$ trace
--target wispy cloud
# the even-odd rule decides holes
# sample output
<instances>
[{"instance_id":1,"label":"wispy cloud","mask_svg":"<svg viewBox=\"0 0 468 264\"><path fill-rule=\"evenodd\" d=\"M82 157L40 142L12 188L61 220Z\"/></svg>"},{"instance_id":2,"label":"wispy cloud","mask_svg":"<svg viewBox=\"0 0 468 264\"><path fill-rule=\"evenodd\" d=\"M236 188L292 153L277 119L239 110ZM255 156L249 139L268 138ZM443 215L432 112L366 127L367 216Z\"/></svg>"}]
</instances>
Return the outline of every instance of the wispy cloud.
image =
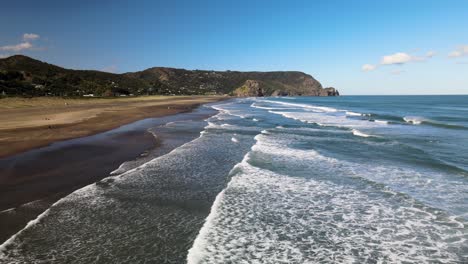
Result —
<instances>
[{"instance_id":1,"label":"wispy cloud","mask_svg":"<svg viewBox=\"0 0 468 264\"><path fill-rule=\"evenodd\" d=\"M366 72L375 70L377 67L377 65L368 64L364 64L362 67L362 70Z\"/></svg>"},{"instance_id":2,"label":"wispy cloud","mask_svg":"<svg viewBox=\"0 0 468 264\"><path fill-rule=\"evenodd\" d=\"M0 51L19 52L25 50L30 50L34 48L34 45L31 43L41 37L37 34L31 33L26 33L22 36L23 41L17 44L11 45L0 46Z\"/></svg>"},{"instance_id":3,"label":"wispy cloud","mask_svg":"<svg viewBox=\"0 0 468 264\"><path fill-rule=\"evenodd\" d=\"M23 35L23 40L26 41L32 41L40 38L41 37L37 34L31 33L26 33L24 34Z\"/></svg>"},{"instance_id":4,"label":"wispy cloud","mask_svg":"<svg viewBox=\"0 0 468 264\"><path fill-rule=\"evenodd\" d=\"M381 65L403 64L411 62L425 61L425 60L434 56L436 52L430 51L428 52L427 52L425 56L418 56L407 54L409 53L400 52L389 55L383 56L381 60Z\"/></svg>"},{"instance_id":5,"label":"wispy cloud","mask_svg":"<svg viewBox=\"0 0 468 264\"><path fill-rule=\"evenodd\" d=\"M468 45L463 45L461 46L460 46L455 50L449 53L448 56L450 58L456 58L468 55Z\"/></svg>"},{"instance_id":6,"label":"wispy cloud","mask_svg":"<svg viewBox=\"0 0 468 264\"><path fill-rule=\"evenodd\" d=\"M399 64L403 64L412 61L412 56L406 53L399 52L394 54L383 56L380 64L384 65Z\"/></svg>"},{"instance_id":7,"label":"wispy cloud","mask_svg":"<svg viewBox=\"0 0 468 264\"><path fill-rule=\"evenodd\" d=\"M437 52L433 51L428 51L425 55L422 56L418 56L403 52L399 52L392 54L382 56L380 63L376 64L365 64L362 66L362 70L366 72L372 71L376 69L381 65L401 65L412 62L420 62L425 61L435 56ZM399 74L403 71L399 72L397 73Z\"/></svg>"},{"instance_id":8,"label":"wispy cloud","mask_svg":"<svg viewBox=\"0 0 468 264\"><path fill-rule=\"evenodd\" d=\"M29 42L24 42L14 45L8 45L0 47L0 50L7 51L12 51L16 52L24 50L30 49L34 46Z\"/></svg>"}]
</instances>

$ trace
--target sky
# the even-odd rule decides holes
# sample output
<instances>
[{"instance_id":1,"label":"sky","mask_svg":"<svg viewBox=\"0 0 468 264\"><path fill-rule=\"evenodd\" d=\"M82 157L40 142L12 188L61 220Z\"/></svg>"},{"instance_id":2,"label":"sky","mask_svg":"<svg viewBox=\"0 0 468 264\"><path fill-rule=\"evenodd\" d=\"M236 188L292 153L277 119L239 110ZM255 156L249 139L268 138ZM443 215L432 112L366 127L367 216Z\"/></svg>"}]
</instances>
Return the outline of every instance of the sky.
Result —
<instances>
[{"instance_id":1,"label":"sky","mask_svg":"<svg viewBox=\"0 0 468 264\"><path fill-rule=\"evenodd\" d=\"M364 94L372 95L393 94L468 94L468 0L422 1L418 0L366 1L362 0L290 1L243 1L210 1L102 0L60 1L56 0L28 1L4 0L0 9L0 57L21 54L67 68L78 69L92 69L118 73L142 70L151 67L160 66L193 69L255 71L300 71L310 74L325 86L333 86L345 95Z\"/></svg>"}]
</instances>

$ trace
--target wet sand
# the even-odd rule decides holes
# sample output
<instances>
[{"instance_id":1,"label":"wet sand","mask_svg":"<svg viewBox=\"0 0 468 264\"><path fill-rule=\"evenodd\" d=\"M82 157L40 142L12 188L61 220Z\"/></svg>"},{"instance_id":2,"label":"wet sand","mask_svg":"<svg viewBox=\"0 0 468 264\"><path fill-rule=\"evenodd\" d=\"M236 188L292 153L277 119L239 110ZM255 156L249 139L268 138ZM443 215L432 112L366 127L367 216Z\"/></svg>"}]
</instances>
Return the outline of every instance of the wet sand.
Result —
<instances>
[{"instance_id":1,"label":"wet sand","mask_svg":"<svg viewBox=\"0 0 468 264\"><path fill-rule=\"evenodd\" d=\"M121 164L126 161L135 159L144 153L152 149L157 149L164 137L156 137L146 130L151 127L175 119L199 105L198 101L191 101L177 105L171 104L169 110L167 104L155 106L145 106L144 109L138 108L141 114L131 114L114 122L108 122L102 128L141 116L149 115L162 117L145 119L105 132L90 136L61 141L50 144L49 139L44 147L34 149L18 154L6 157L0 159L0 242L4 241L21 229L31 220L48 208L51 204L75 190L97 181L107 176ZM109 116L105 112L93 120L83 123L64 125L62 126L71 130L75 128L84 132L91 133L92 129L84 130L93 124L99 124L100 120ZM29 149L33 145L25 143ZM214 101L212 98L206 101ZM72 136L69 132L66 136ZM16 137L20 138L21 134Z\"/></svg>"},{"instance_id":2,"label":"wet sand","mask_svg":"<svg viewBox=\"0 0 468 264\"><path fill-rule=\"evenodd\" d=\"M21 229L31 220L48 208L53 202L80 188L107 176L124 161L133 159L148 149L158 145L158 141L149 133L134 131L114 135L84 143L72 143L55 148L46 147L42 149L25 153L12 158L0 160L0 171L2 171L0 178L0 211L0 240L4 241Z\"/></svg>"}]
</instances>

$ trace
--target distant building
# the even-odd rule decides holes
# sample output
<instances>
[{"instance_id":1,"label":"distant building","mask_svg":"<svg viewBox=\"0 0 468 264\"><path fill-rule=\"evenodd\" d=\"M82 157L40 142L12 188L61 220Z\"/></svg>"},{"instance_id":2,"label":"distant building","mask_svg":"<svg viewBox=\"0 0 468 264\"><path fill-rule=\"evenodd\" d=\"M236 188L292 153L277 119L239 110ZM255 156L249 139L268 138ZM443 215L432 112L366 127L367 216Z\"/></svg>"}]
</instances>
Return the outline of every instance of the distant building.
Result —
<instances>
[{"instance_id":1,"label":"distant building","mask_svg":"<svg viewBox=\"0 0 468 264\"><path fill-rule=\"evenodd\" d=\"M84 97L94 97L94 94L86 94L84 95L82 96Z\"/></svg>"}]
</instances>

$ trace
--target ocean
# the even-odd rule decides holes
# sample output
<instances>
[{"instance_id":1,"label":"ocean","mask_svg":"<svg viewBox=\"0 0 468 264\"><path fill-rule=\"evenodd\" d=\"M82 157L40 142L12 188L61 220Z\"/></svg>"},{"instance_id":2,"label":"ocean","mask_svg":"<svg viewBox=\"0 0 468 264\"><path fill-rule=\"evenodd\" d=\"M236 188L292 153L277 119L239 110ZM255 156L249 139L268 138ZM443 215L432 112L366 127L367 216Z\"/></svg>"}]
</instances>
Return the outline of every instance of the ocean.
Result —
<instances>
[{"instance_id":1,"label":"ocean","mask_svg":"<svg viewBox=\"0 0 468 264\"><path fill-rule=\"evenodd\" d=\"M199 107L194 114L212 114L207 120L183 120L164 124L150 129L156 135L162 131L174 135L171 143L177 147L165 155L124 163L109 177L78 190L57 202L24 229L0 246L0 263L303 263L468 263L468 96L342 96L338 97L293 97L232 99Z\"/></svg>"}]
</instances>

